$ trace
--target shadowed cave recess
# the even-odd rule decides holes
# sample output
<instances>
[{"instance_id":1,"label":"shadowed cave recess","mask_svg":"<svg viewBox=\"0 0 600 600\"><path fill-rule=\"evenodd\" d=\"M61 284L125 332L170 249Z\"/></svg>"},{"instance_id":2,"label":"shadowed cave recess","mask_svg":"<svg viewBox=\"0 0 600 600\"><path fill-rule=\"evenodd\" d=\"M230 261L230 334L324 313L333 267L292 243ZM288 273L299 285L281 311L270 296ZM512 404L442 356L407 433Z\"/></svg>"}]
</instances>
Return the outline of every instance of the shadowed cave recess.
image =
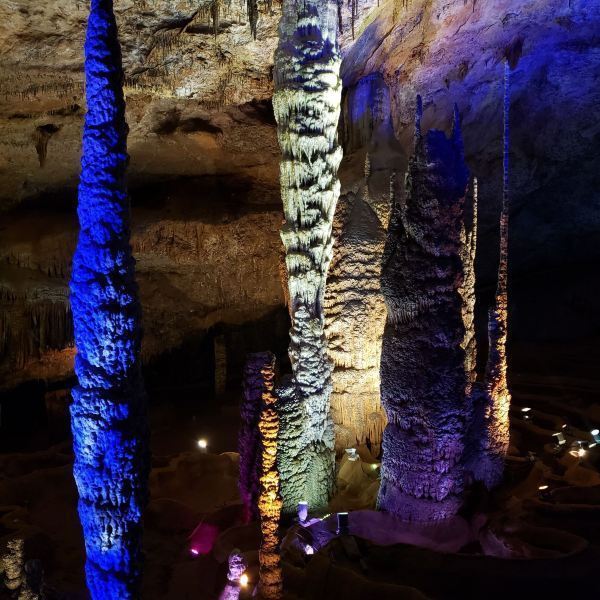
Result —
<instances>
[{"instance_id":1,"label":"shadowed cave recess","mask_svg":"<svg viewBox=\"0 0 600 600\"><path fill-rule=\"evenodd\" d=\"M600 597L600 283L600 0L39 0L10 0L0 5L0 600L207 599L467 599Z\"/></svg>"}]
</instances>

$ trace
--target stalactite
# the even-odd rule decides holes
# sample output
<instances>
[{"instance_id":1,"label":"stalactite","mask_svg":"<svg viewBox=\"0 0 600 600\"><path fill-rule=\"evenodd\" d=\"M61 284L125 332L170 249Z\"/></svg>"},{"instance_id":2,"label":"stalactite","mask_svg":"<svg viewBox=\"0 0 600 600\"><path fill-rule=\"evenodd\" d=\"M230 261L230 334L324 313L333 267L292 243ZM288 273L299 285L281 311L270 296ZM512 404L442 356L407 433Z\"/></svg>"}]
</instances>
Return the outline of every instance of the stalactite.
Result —
<instances>
[{"instance_id":1,"label":"stalactite","mask_svg":"<svg viewBox=\"0 0 600 600\"><path fill-rule=\"evenodd\" d=\"M220 26L221 6L221 0L213 0L210 7L214 34L215 38L217 37L219 30Z\"/></svg>"},{"instance_id":2,"label":"stalactite","mask_svg":"<svg viewBox=\"0 0 600 600\"><path fill-rule=\"evenodd\" d=\"M327 273L332 256L332 223L340 188L337 172L343 153L336 137L341 103L340 59L337 42L337 8L334 0L284 0L280 29L280 39L275 59L275 91L273 101L281 150L281 186L285 220L281 233L285 248L292 323L290 353L293 372L293 401L285 391L286 411L281 423L283 435L288 441L280 457L281 486L285 510L291 512L304 499L317 509L327 506L334 482L334 436L329 404L331 385L331 366L327 357L324 330L323 299ZM286 420L298 409L301 414L301 427Z\"/></svg>"},{"instance_id":3,"label":"stalactite","mask_svg":"<svg viewBox=\"0 0 600 600\"><path fill-rule=\"evenodd\" d=\"M238 600L240 593L240 580L242 576L247 568L247 562L245 558L238 549L234 549L229 556L228 567L227 582L223 591L219 596L219 600Z\"/></svg>"},{"instance_id":4,"label":"stalactite","mask_svg":"<svg viewBox=\"0 0 600 600\"><path fill-rule=\"evenodd\" d=\"M65 293L56 294L55 299L41 300L35 300L21 296L3 297L0 291L0 301L4 306L0 313L0 359L8 359L16 368L23 368L29 361L40 358L47 350L61 350L71 346L73 342L73 327L70 306Z\"/></svg>"},{"instance_id":5,"label":"stalactite","mask_svg":"<svg viewBox=\"0 0 600 600\"><path fill-rule=\"evenodd\" d=\"M508 248L510 197L510 88L511 69L508 59L504 65L504 89L503 110L504 124L503 147L503 196L500 220L500 243L499 264L495 306L490 310L488 327L489 349L485 380L486 396L482 453L475 472L475 477L483 482L489 489L501 483L504 469L504 463L510 441L509 420L509 413L511 398L507 377L507 355L506 350L508 326Z\"/></svg>"},{"instance_id":6,"label":"stalactite","mask_svg":"<svg viewBox=\"0 0 600 600\"><path fill-rule=\"evenodd\" d=\"M262 538L259 556L260 566L259 593L262 598L273 600L279 600L283 595L282 569L280 564L279 541L279 528L282 506L282 501L279 488L279 474L277 468L277 458L279 423L279 417L276 407L276 397L273 392L275 372L275 359L273 355L267 354L261 370L263 384L262 399L262 407L259 423L259 427L261 438L261 450L262 460L261 464L260 493L258 504L261 522L261 530Z\"/></svg>"},{"instance_id":7,"label":"stalactite","mask_svg":"<svg viewBox=\"0 0 600 600\"><path fill-rule=\"evenodd\" d=\"M34 138L36 150L40 167L44 167L47 156L47 149L49 141L54 134L61 128L51 123L36 127Z\"/></svg>"},{"instance_id":8,"label":"stalactite","mask_svg":"<svg viewBox=\"0 0 600 600\"><path fill-rule=\"evenodd\" d=\"M256 41L257 35L257 29L259 13L258 6L258 0L247 0L247 12L251 30L252 36Z\"/></svg>"},{"instance_id":9,"label":"stalactite","mask_svg":"<svg viewBox=\"0 0 600 600\"><path fill-rule=\"evenodd\" d=\"M240 495L245 508L246 520L258 518L258 499L260 491L260 472L261 452L260 433L258 427L260 417L264 384L262 372L262 367L270 361L270 353L256 353L248 356L244 371L243 386L243 397L241 405L241 426L238 444L240 456L240 466L239 485Z\"/></svg>"},{"instance_id":10,"label":"stalactite","mask_svg":"<svg viewBox=\"0 0 600 600\"><path fill-rule=\"evenodd\" d=\"M112 0L91 0L85 47L86 94L88 111L85 120L78 200L79 238L74 256L70 288L76 346L75 370L79 383L73 390L71 413L75 459L74 473L79 495L79 515L82 524L87 557L86 572L88 588L92 600L138 598L141 579L141 561L142 511L147 499L147 482L149 467L145 394L141 377L140 350L141 343L140 308L130 245L130 218L125 176L128 159L122 62Z\"/></svg>"},{"instance_id":11,"label":"stalactite","mask_svg":"<svg viewBox=\"0 0 600 600\"><path fill-rule=\"evenodd\" d=\"M389 420L384 435L379 507L405 520L433 521L453 516L461 506L464 481L462 462L465 425L470 413L465 368L463 301L460 290L464 275L463 257L464 205L468 182L468 173L464 160L459 121L456 117L450 140L442 132L433 130L424 135L421 131L422 103L417 102L414 155L410 158L406 182L406 200L395 202L382 271L382 287L388 310L388 319L383 340L381 378L382 401Z\"/></svg>"}]
</instances>

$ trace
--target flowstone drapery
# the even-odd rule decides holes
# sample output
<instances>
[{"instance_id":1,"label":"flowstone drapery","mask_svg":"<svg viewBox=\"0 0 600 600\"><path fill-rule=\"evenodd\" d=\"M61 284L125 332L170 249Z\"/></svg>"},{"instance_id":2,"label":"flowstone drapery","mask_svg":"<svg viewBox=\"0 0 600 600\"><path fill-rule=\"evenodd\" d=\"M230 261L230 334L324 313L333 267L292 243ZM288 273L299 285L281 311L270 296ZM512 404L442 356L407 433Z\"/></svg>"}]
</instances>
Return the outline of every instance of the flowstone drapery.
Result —
<instances>
[{"instance_id":1,"label":"flowstone drapery","mask_svg":"<svg viewBox=\"0 0 600 600\"><path fill-rule=\"evenodd\" d=\"M381 485L378 501L379 507L405 520L434 521L454 515L460 506L464 482L462 462L465 426L469 417L464 342L465 338L464 305L461 289L464 280L465 200L468 184L468 173L464 160L459 121L457 112L450 140L443 132L432 130L422 137L420 127L422 107L419 98L416 119L415 152L409 161L405 201L395 201L389 230L382 273L382 287L388 310L388 320L384 334L381 375L382 400L389 422L384 433Z\"/></svg>"},{"instance_id":2,"label":"flowstone drapery","mask_svg":"<svg viewBox=\"0 0 600 600\"><path fill-rule=\"evenodd\" d=\"M337 43L337 4L332 0L284 0L280 29L280 39L275 58L275 91L273 101L281 150L281 187L285 218L281 236L286 250L290 311L292 321L290 355L293 373L288 389L282 389L280 395L289 406L281 408L281 435L286 441L278 458L284 509L293 512L300 501L308 501L315 510L326 506L334 484L334 435L329 403L331 388L331 366L328 360L324 332L323 300L327 273L332 255L332 223L340 189L337 172L343 153L337 139L342 86L339 74L340 58Z\"/></svg>"},{"instance_id":3,"label":"flowstone drapery","mask_svg":"<svg viewBox=\"0 0 600 600\"><path fill-rule=\"evenodd\" d=\"M122 88L123 74L119 41L111 0L92 0L85 44L85 68L88 111L84 123L82 164L78 201L80 232L73 263L71 283L71 302L77 351L74 368L79 382L73 390L71 413L75 456L74 473L79 495L79 514L83 529L87 557L86 570L88 589L93 600L138 598L141 575L141 518L147 495L148 470L146 405L140 369L140 308L134 276L134 262L129 244L130 219L125 177L127 164L125 106Z\"/></svg>"}]
</instances>

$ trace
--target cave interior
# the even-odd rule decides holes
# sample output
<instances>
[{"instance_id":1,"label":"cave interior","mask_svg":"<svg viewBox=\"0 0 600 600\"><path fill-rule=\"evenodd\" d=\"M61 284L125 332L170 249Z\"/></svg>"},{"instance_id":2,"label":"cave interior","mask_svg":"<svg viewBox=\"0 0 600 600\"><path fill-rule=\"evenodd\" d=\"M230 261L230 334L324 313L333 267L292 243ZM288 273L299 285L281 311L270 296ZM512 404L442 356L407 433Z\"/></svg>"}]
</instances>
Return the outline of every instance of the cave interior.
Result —
<instances>
[{"instance_id":1,"label":"cave interior","mask_svg":"<svg viewBox=\"0 0 600 600\"><path fill-rule=\"evenodd\" d=\"M402 598L440 600L600 598L600 278L600 0L2 0L0 9L0 600L239 599Z\"/></svg>"}]
</instances>

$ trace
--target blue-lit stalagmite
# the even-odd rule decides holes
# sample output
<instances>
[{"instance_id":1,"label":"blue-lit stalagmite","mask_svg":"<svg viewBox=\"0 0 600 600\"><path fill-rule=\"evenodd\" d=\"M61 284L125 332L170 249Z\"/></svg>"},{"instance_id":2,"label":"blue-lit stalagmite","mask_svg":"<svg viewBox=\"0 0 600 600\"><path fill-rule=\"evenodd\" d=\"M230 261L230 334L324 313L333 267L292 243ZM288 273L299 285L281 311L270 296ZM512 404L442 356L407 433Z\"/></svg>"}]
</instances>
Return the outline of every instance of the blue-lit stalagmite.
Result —
<instances>
[{"instance_id":1,"label":"blue-lit stalagmite","mask_svg":"<svg viewBox=\"0 0 600 600\"><path fill-rule=\"evenodd\" d=\"M340 59L337 42L337 3L333 0L284 0L280 29L280 39L275 59L275 91L273 101L281 150L281 187L285 216L285 222L281 234L285 249L292 323L290 353L293 375L287 389L281 391L281 450L278 461L281 477L281 488L285 512L293 512L300 501L306 501L315 509L326 507L334 482L334 432L330 413L331 367L327 356L324 329L323 300L327 273L332 257L332 223L340 188L337 173L342 154L337 138L342 86L339 75Z\"/></svg>"},{"instance_id":2,"label":"blue-lit stalagmite","mask_svg":"<svg viewBox=\"0 0 600 600\"><path fill-rule=\"evenodd\" d=\"M141 516L146 499L148 469L146 407L140 368L140 308L134 276L134 263L130 247L130 218L125 176L127 164L125 106L122 88L123 75L120 48L111 0L92 0L85 44L85 69L88 112L85 119L78 210L80 233L72 267L71 298L77 354L74 365L79 384L74 388L71 412L75 459L74 473L79 493L79 513L84 535L87 558L86 571L89 593L94 600L138 598L141 572Z\"/></svg>"},{"instance_id":3,"label":"blue-lit stalagmite","mask_svg":"<svg viewBox=\"0 0 600 600\"><path fill-rule=\"evenodd\" d=\"M464 345L465 337L463 286L465 266L465 200L468 183L458 116L456 111L452 135L449 140L442 131L432 130L422 137L420 127L422 107L418 100L414 155L410 158L406 180L406 197L395 202L384 257L382 273L382 287L388 311L388 319L384 333L381 364L381 382L382 400L389 421L384 433L381 485L378 502L380 508L410 521L435 521L454 515L461 504L464 478L462 464L465 430L470 410Z\"/></svg>"}]
</instances>

